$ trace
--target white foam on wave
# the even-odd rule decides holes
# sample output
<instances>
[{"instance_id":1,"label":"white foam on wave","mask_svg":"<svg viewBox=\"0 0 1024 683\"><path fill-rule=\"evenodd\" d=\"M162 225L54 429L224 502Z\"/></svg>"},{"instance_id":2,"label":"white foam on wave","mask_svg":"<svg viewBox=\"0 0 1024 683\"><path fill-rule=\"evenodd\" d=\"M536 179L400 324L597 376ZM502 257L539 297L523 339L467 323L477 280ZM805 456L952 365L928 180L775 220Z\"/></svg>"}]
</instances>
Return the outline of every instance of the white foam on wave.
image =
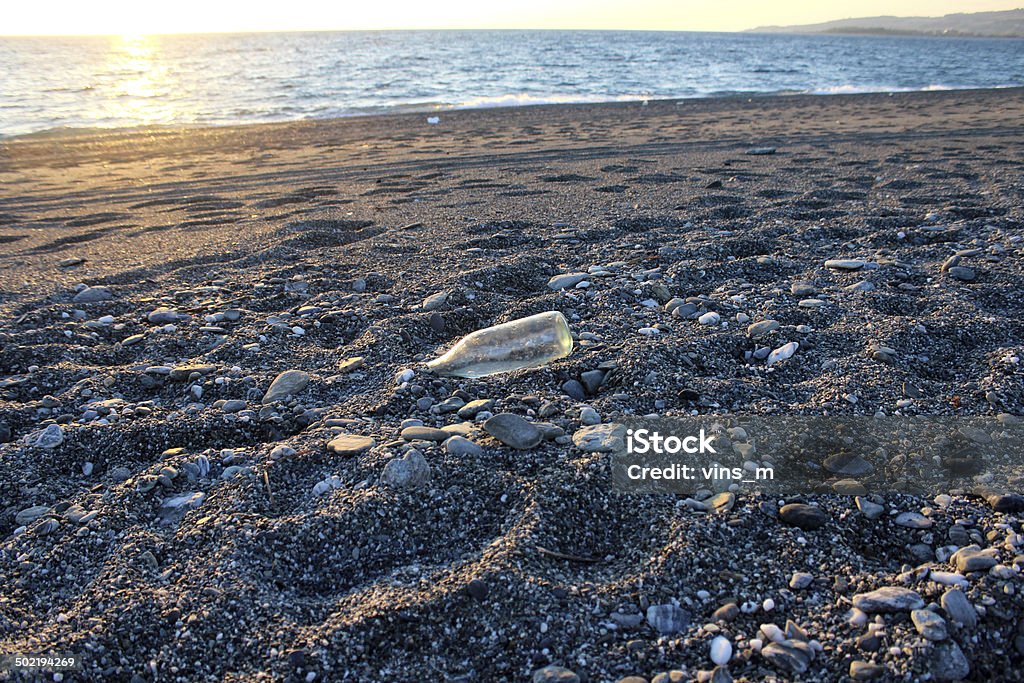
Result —
<instances>
[{"instance_id":1,"label":"white foam on wave","mask_svg":"<svg viewBox=\"0 0 1024 683\"><path fill-rule=\"evenodd\" d=\"M841 85L815 88L802 91L806 94L824 95L837 94L857 94L899 92L921 92L955 90L964 89L966 87L941 84L932 84L922 87L904 87L888 85L864 85L845 84Z\"/></svg>"}]
</instances>

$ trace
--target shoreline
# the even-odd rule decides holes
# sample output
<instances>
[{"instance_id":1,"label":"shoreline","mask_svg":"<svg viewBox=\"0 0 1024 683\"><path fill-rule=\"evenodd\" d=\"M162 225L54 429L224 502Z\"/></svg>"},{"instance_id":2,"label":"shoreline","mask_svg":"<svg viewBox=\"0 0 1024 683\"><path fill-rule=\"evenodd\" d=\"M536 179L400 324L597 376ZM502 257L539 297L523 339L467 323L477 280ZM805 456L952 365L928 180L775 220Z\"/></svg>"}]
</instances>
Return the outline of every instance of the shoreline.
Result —
<instances>
[{"instance_id":1,"label":"shoreline","mask_svg":"<svg viewBox=\"0 0 1024 683\"><path fill-rule=\"evenodd\" d=\"M798 101L808 98L843 98L929 95L934 93L975 94L1022 91L1024 84L984 88L947 88L852 92L741 92L677 98L646 99L641 97L605 101L543 102L516 105L476 106L448 105L411 105L393 110L322 117L311 117L271 121L251 121L216 124L157 124L120 127L58 127L11 135L0 135L0 150L5 144L74 142L90 138L171 136L211 130L229 132L261 127L282 127L312 125L333 126L348 121L359 121L386 118L404 119L432 115L441 116L477 112L491 111L500 114L520 109L655 106L682 106L694 103L708 103L713 110L715 104L728 105L745 99L770 106L775 100Z\"/></svg>"}]
</instances>

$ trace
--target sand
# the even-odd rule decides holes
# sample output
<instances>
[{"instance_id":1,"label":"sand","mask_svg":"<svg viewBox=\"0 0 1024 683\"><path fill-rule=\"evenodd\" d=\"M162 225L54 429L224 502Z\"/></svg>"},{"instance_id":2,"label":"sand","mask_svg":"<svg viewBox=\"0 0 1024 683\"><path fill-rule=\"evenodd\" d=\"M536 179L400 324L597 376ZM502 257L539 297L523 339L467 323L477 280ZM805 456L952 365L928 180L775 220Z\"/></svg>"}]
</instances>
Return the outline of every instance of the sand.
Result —
<instances>
[{"instance_id":1,"label":"sand","mask_svg":"<svg viewBox=\"0 0 1024 683\"><path fill-rule=\"evenodd\" d=\"M852 671L891 680L1024 680L1021 499L887 494L858 506L850 496L817 493L780 499L742 493L711 508L671 496L626 496L611 488L605 457L572 445L585 406L606 423L631 413L1023 415L1024 89L910 94L732 99L440 112L437 126L418 114L217 128L32 136L0 141L0 433L0 570L0 653L78 652L87 669L63 680L527 680L567 670L562 680L617 681L631 674L653 680L729 679L838 680ZM578 340L574 354L540 369L474 380L433 377L422 364L469 331L545 310L562 310ZM932 642L906 610L849 621L857 595L893 585L913 591L947 623L946 637ZM541 446L510 449L480 430L480 408L548 424ZM410 419L459 431L476 444L404 441L399 435ZM987 548L997 567L961 573L951 547ZM261 402L273 379L288 369L309 374L282 402ZM804 530L778 509L791 502L818 505L824 524ZM687 616L662 635L647 621L648 607L672 604ZM961 583L978 624L960 624L943 594ZM590 271L589 286L554 292L547 283L554 275ZM733 643L731 661L716 670L708 650L718 634ZM412 479L380 478L389 461L415 459ZM769 367L759 353L798 342L794 356ZM767 319L781 324L762 338L750 339L746 326ZM924 513L927 529L895 523L901 512ZM665 310L674 296L694 304L683 316ZM829 259L862 260L856 271L824 265ZM449 293L436 310L423 310L425 298ZM581 375L599 369L598 384L583 388Z\"/></svg>"}]
</instances>

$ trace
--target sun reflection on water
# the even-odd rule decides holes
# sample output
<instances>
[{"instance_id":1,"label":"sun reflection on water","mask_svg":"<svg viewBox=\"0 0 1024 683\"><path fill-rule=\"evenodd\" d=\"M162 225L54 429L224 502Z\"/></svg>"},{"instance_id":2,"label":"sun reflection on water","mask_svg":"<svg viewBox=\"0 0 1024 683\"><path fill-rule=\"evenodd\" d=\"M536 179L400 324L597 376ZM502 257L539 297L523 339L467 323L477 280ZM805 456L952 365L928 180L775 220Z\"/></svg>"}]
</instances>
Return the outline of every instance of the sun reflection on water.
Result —
<instances>
[{"instance_id":1,"label":"sun reflection on water","mask_svg":"<svg viewBox=\"0 0 1024 683\"><path fill-rule=\"evenodd\" d=\"M176 119L169 84L167 67L160 58L159 46L155 37L140 35L123 35L110 38L109 51L105 68L107 79L106 92L95 113L101 118L116 121L118 125L146 125L168 123Z\"/></svg>"}]
</instances>

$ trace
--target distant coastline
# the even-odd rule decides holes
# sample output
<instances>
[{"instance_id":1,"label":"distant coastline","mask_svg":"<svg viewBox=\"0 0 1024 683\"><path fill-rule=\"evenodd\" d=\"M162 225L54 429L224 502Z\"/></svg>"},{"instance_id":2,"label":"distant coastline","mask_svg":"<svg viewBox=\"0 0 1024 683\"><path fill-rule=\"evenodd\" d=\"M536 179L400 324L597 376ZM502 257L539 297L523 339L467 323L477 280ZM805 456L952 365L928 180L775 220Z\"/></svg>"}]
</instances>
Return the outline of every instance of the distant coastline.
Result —
<instances>
[{"instance_id":1,"label":"distant coastline","mask_svg":"<svg viewBox=\"0 0 1024 683\"><path fill-rule=\"evenodd\" d=\"M1024 8L1006 11L950 14L939 17L905 17L883 16L843 19L815 24L780 26L762 26L747 31L753 33L782 33L892 36L909 37L990 38L1024 38Z\"/></svg>"}]
</instances>

